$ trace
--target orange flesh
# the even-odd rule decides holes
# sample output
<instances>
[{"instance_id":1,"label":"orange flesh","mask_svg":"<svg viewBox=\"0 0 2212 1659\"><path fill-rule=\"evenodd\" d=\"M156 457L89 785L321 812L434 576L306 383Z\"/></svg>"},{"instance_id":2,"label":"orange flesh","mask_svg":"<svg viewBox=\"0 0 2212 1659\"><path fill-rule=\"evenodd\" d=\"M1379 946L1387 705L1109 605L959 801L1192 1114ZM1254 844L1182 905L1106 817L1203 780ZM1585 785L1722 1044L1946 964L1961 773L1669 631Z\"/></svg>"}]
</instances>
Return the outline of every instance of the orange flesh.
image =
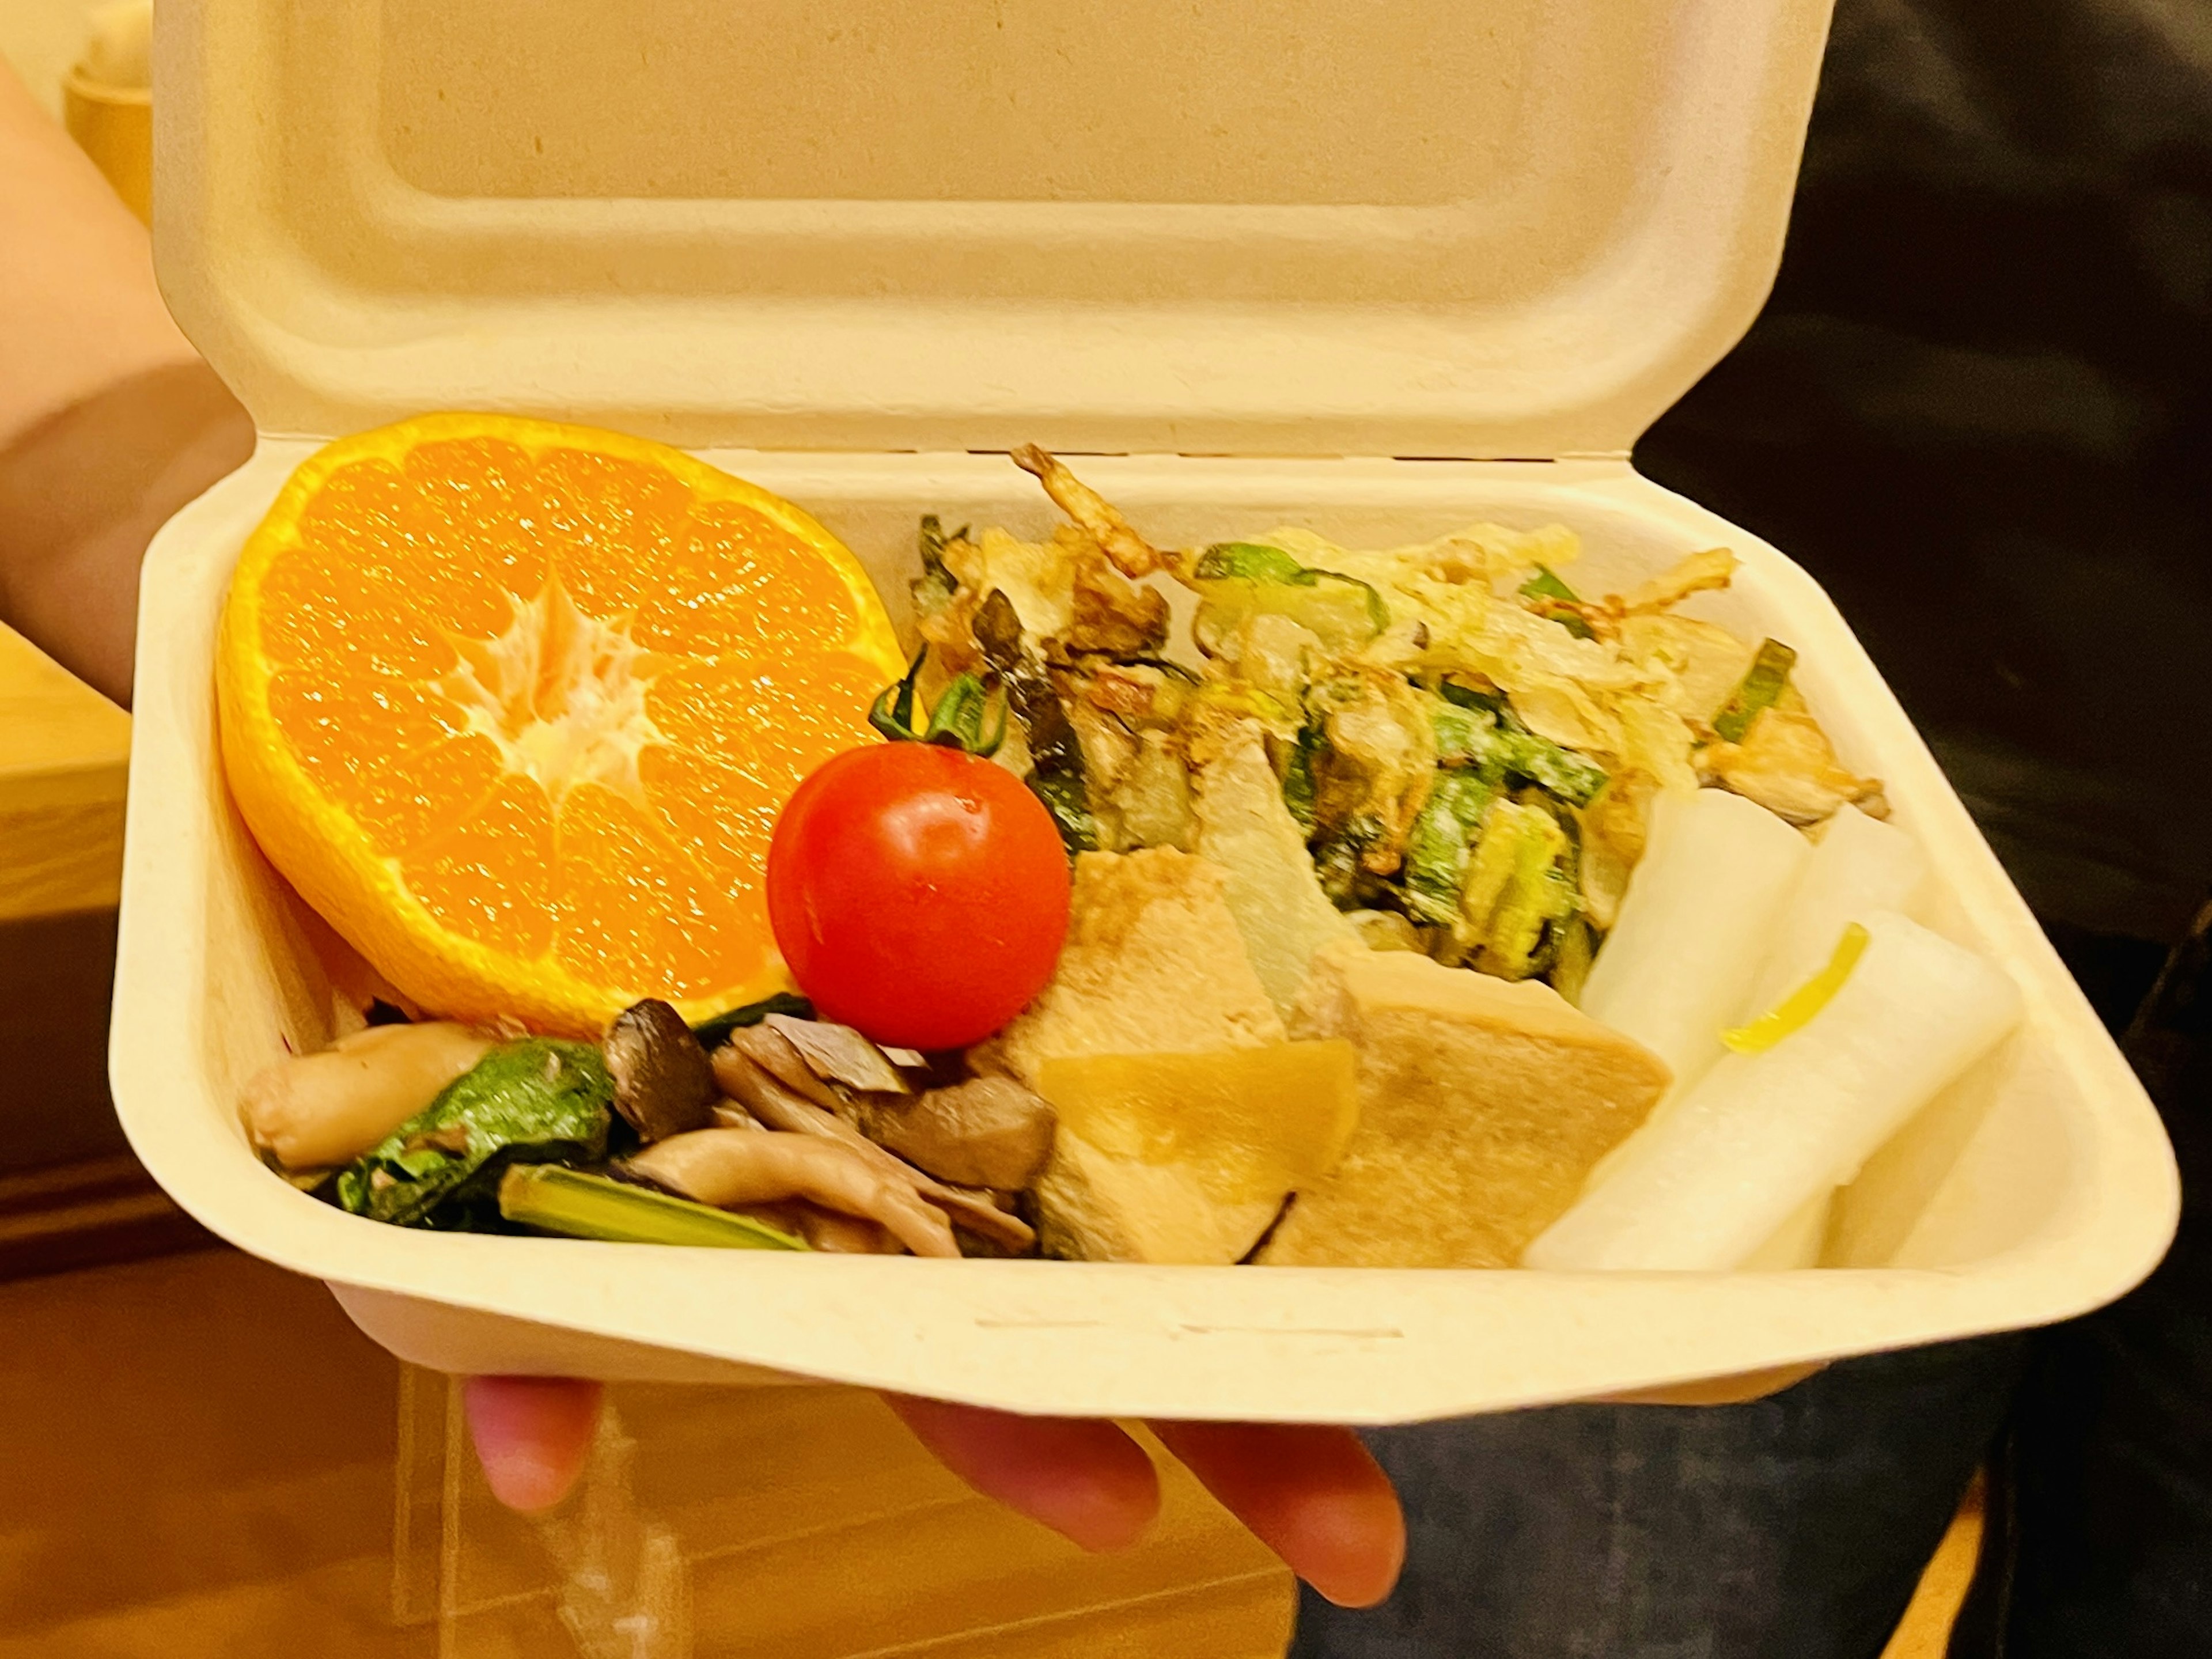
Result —
<instances>
[{"instance_id":1,"label":"orange flesh","mask_svg":"<svg viewBox=\"0 0 2212 1659\"><path fill-rule=\"evenodd\" d=\"M270 559L259 579L259 635L270 716L313 786L356 824L441 931L522 963L545 963L586 984L690 1000L754 983L776 968L761 886L775 812L804 775L830 754L872 740L865 709L885 679L887 629L811 541L744 502L704 498L667 465L578 447L531 450L495 436L456 436L345 463L327 476L297 514L295 539Z\"/></svg>"}]
</instances>

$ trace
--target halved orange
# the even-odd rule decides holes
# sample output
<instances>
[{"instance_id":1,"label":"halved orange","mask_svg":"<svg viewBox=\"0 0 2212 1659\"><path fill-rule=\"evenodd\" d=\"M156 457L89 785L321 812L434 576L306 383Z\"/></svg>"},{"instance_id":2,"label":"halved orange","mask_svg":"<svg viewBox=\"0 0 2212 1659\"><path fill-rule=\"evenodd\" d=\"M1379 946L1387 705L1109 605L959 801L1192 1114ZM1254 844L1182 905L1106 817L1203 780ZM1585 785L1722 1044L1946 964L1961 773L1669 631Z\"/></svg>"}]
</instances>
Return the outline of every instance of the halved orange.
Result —
<instances>
[{"instance_id":1,"label":"halved orange","mask_svg":"<svg viewBox=\"0 0 2212 1659\"><path fill-rule=\"evenodd\" d=\"M581 1036L639 997L662 996L694 1018L784 986L762 895L763 866L776 811L805 775L833 753L872 740L865 716L871 697L903 667L889 618L855 557L802 510L678 451L617 434L498 416L447 413L414 419L331 444L298 469L245 548L232 580L217 656L224 767L243 817L276 870L399 990L436 1013Z\"/></svg>"}]
</instances>

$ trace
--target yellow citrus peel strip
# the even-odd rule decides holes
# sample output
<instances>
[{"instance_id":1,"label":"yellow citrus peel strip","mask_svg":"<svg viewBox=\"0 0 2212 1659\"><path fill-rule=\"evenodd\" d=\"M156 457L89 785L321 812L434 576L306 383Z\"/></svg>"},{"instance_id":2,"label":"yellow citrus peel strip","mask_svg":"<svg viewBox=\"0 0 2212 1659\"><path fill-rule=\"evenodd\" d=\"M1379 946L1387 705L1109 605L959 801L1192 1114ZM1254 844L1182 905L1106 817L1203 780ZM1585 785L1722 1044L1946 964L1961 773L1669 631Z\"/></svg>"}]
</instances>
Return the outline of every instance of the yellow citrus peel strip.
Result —
<instances>
[{"instance_id":1,"label":"yellow citrus peel strip","mask_svg":"<svg viewBox=\"0 0 2212 1659\"><path fill-rule=\"evenodd\" d=\"M1723 1043L1734 1053L1749 1054L1765 1052L1804 1027L1825 1008L1848 980L1867 947L1870 936L1865 927L1855 922L1847 926L1829 963L1767 1012L1745 1025L1723 1032Z\"/></svg>"}]
</instances>

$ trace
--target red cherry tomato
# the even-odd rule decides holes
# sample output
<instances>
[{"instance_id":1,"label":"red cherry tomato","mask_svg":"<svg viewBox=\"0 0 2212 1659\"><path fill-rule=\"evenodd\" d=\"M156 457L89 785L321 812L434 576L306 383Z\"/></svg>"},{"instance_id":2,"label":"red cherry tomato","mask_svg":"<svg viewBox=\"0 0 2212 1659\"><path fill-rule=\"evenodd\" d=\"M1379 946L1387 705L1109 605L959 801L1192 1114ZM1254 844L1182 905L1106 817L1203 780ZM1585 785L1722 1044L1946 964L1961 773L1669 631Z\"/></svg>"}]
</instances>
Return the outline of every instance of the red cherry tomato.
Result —
<instances>
[{"instance_id":1,"label":"red cherry tomato","mask_svg":"<svg viewBox=\"0 0 2212 1659\"><path fill-rule=\"evenodd\" d=\"M798 984L824 1018L847 1024L884 1043L933 1051L966 1046L1004 1027L1050 980L1067 927L1071 879L1064 847L1045 805L1004 767L954 748L917 742L896 742L837 755L809 776L781 809L765 871L768 905L776 941Z\"/></svg>"}]
</instances>

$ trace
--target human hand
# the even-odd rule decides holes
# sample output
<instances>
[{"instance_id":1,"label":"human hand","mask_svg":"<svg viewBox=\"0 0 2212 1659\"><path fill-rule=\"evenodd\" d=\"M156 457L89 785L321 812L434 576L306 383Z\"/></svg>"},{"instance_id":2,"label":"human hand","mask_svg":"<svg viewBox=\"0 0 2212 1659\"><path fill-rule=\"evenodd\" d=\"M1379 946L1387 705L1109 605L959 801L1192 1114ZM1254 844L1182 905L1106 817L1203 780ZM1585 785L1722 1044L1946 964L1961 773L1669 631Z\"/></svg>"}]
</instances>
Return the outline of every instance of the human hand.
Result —
<instances>
[{"instance_id":1,"label":"human hand","mask_svg":"<svg viewBox=\"0 0 2212 1659\"><path fill-rule=\"evenodd\" d=\"M146 234L84 156L2 64L0 70L0 620L16 628L64 665L118 702L128 702L139 565L149 542L166 520L252 454L252 422L172 323L155 287Z\"/></svg>"},{"instance_id":2,"label":"human hand","mask_svg":"<svg viewBox=\"0 0 2212 1659\"><path fill-rule=\"evenodd\" d=\"M1164 1444L1249 1529L1320 1594L1341 1606L1368 1607L1387 1597L1404 1560L1404 1520L1389 1481L1350 1430L1334 1427L1159 1422L1151 1425ZM886 1401L933 1455L977 1491L1054 1529L1089 1551L1113 1550L1136 1542L1159 1508L1158 1478L1146 1452L1110 1421L1029 1417L889 1395ZM562 1379L482 1376L465 1384L465 1405L477 1452L494 1495L511 1508L533 1513L557 1504L580 1477L592 1441L601 1395L599 1384Z\"/></svg>"}]
</instances>

